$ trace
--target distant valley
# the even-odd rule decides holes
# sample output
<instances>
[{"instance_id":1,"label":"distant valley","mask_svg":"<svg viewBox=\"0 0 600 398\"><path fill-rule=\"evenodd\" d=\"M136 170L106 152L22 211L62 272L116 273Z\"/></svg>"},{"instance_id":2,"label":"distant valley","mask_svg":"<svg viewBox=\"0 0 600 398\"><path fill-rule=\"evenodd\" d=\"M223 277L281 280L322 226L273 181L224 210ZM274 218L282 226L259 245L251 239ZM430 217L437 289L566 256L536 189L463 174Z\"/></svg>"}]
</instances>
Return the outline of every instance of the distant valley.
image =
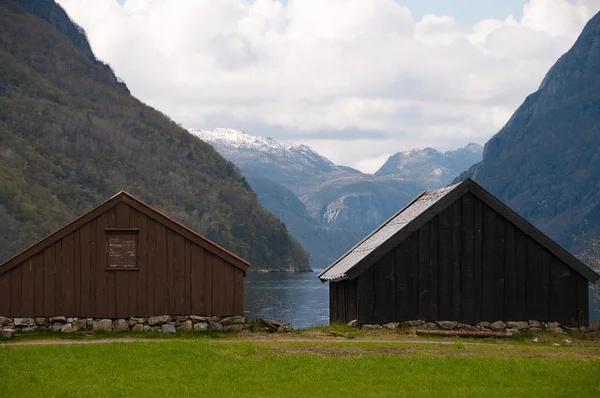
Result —
<instances>
[{"instance_id":1,"label":"distant valley","mask_svg":"<svg viewBox=\"0 0 600 398\"><path fill-rule=\"evenodd\" d=\"M399 210L422 191L447 185L463 171L481 159L483 147L472 143L463 148L443 153L431 148L415 149L393 154L375 174L366 174L352 168L335 164L306 145L279 142L271 138L254 136L240 131L227 129L201 130L191 129L191 133L212 145L218 152L237 166L256 193L260 203L284 222L290 232L305 248L311 257L311 268L323 268L345 252L367 234Z\"/></svg>"}]
</instances>

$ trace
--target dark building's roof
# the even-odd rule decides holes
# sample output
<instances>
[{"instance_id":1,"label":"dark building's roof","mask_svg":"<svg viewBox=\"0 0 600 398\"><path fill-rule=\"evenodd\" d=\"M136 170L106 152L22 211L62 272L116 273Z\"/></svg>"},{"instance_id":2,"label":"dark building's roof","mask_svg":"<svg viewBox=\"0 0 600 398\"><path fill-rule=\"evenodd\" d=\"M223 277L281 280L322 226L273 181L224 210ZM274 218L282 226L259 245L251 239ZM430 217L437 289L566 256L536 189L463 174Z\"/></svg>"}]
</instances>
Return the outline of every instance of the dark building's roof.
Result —
<instances>
[{"instance_id":1,"label":"dark building's roof","mask_svg":"<svg viewBox=\"0 0 600 398\"><path fill-rule=\"evenodd\" d=\"M532 225L472 180L468 179L461 183L437 190L427 191L423 193L405 207L327 268L318 277L323 281L337 281L353 279L382 257L401 242L466 193L470 192L512 223L589 281L595 282L600 276L594 271Z\"/></svg>"},{"instance_id":2,"label":"dark building's roof","mask_svg":"<svg viewBox=\"0 0 600 398\"><path fill-rule=\"evenodd\" d=\"M109 199L45 238L0 265L0 276L30 258L70 233L107 211L123 202L142 213L178 233L212 253L246 272L250 266L250 264L238 256L232 253L175 220L124 191L123 190Z\"/></svg>"}]
</instances>

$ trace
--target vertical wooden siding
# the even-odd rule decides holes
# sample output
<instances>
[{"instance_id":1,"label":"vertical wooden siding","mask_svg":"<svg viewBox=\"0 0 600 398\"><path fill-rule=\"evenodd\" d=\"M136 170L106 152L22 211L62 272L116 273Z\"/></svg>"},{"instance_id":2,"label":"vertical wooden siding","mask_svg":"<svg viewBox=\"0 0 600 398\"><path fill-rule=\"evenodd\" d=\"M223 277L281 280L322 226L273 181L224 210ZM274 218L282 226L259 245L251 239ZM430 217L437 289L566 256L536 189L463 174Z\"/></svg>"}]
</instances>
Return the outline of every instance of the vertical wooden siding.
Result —
<instances>
[{"instance_id":1,"label":"vertical wooden siding","mask_svg":"<svg viewBox=\"0 0 600 398\"><path fill-rule=\"evenodd\" d=\"M465 322L527 320L556 321L569 325L587 319L588 313L586 294L588 285L585 279L473 195L468 193L414 233L353 281L330 283L330 299L331 317L333 321L348 322L354 318L365 324L418 319L427 320L453 320ZM347 310L356 300L356 318L351 317ZM347 293L350 282L355 283L357 295Z\"/></svg>"},{"instance_id":2,"label":"vertical wooden siding","mask_svg":"<svg viewBox=\"0 0 600 398\"><path fill-rule=\"evenodd\" d=\"M9 317L64 316L106 318L144 317L155 315L218 315L222 316L243 315L243 271L211 253L174 231L157 222L124 203L120 204L56 242L15 268L0 276L0 315ZM107 249L106 228L138 228L138 261L139 271L107 271Z\"/></svg>"}]
</instances>

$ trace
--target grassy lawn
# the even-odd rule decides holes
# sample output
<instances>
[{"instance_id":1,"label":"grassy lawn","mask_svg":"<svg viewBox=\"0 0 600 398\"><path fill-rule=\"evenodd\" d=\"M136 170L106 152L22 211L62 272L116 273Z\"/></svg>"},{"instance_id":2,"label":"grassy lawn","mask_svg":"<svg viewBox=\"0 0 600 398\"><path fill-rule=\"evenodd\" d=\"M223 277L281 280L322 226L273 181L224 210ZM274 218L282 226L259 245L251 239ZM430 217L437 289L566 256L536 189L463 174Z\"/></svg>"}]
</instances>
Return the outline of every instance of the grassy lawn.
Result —
<instances>
[{"instance_id":1,"label":"grassy lawn","mask_svg":"<svg viewBox=\"0 0 600 398\"><path fill-rule=\"evenodd\" d=\"M195 396L207 394L214 396L442 396L600 396L600 347L557 347L508 343L477 345L458 343L449 344L373 343L357 341L335 342L291 342L272 341L252 342L236 339L200 338L103 344L28 346L0 346L0 395L4 397L59 396Z\"/></svg>"}]
</instances>

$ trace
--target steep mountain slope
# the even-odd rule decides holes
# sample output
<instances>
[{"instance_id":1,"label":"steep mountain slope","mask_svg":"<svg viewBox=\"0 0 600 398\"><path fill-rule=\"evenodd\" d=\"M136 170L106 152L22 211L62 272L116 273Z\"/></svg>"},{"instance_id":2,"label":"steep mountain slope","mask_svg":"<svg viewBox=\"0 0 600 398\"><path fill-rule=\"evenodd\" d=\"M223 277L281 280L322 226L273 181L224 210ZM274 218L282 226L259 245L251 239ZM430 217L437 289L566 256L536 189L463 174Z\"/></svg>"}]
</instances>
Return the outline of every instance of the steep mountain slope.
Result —
<instances>
[{"instance_id":1,"label":"steep mountain slope","mask_svg":"<svg viewBox=\"0 0 600 398\"><path fill-rule=\"evenodd\" d=\"M347 230L327 227L308 215L305 206L292 191L274 181L257 174L247 172L243 174L248 182L257 193L258 200L265 208L278 216L286 225L289 231L303 246L310 253L310 263L312 268L324 268L334 260L353 246L362 237L358 234Z\"/></svg>"},{"instance_id":2,"label":"steep mountain slope","mask_svg":"<svg viewBox=\"0 0 600 398\"><path fill-rule=\"evenodd\" d=\"M448 184L462 172L481 159L483 148L480 144L470 143L466 147L443 153L432 148L416 149L397 153L391 156L375 174L375 176L395 175L421 182L425 186L433 188Z\"/></svg>"},{"instance_id":3,"label":"steep mountain slope","mask_svg":"<svg viewBox=\"0 0 600 398\"><path fill-rule=\"evenodd\" d=\"M277 219L258 204L256 196L232 164L225 160L208 145L179 127L165 116L130 96L116 80L112 72L50 24L23 9L16 1L0 0L0 261L19 251L120 190L125 189L251 262L256 269L272 268L292 270L308 270L308 256ZM49 7L49 1L30 2L27 9L34 12L38 6ZM45 15L46 11L37 8L36 15Z\"/></svg>"},{"instance_id":4,"label":"steep mountain slope","mask_svg":"<svg viewBox=\"0 0 600 398\"><path fill-rule=\"evenodd\" d=\"M482 161L469 169L460 179L470 176L503 200L546 233L568 246L571 242L571 234L579 234L583 229L584 220L588 220L587 233L600 232L600 117L600 13L597 13L588 23L572 48L558 60L545 77L537 91L526 98L503 129L486 144Z\"/></svg>"}]
</instances>

